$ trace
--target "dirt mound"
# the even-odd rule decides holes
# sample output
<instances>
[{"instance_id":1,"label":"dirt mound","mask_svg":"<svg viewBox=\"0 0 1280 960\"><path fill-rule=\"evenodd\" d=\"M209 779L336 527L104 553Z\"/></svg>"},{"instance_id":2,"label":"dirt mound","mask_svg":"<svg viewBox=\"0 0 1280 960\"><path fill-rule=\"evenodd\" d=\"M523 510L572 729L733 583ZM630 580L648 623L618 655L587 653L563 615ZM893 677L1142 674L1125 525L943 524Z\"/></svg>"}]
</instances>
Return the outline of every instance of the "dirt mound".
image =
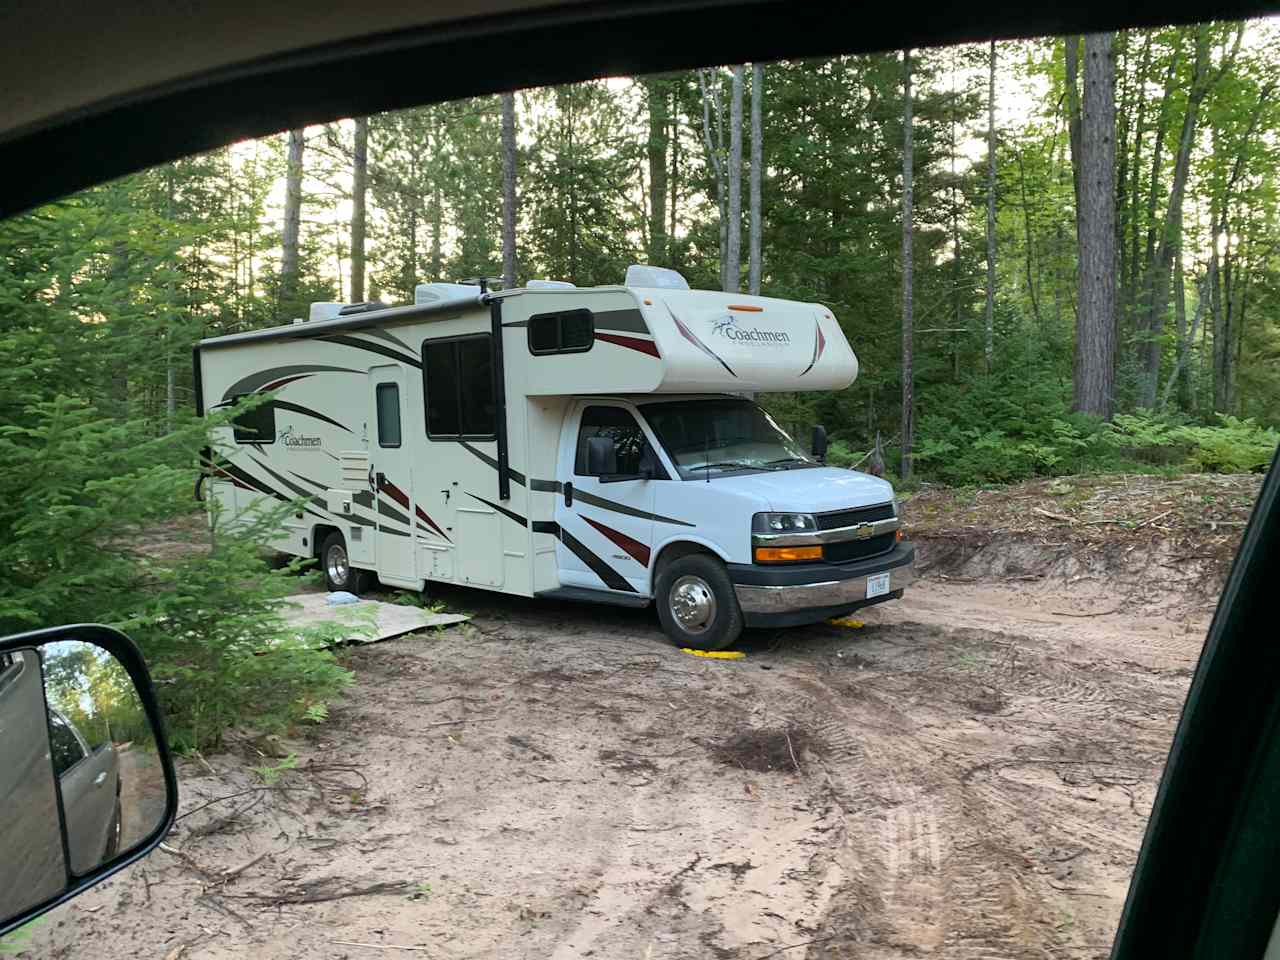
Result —
<instances>
[{"instance_id":1,"label":"dirt mound","mask_svg":"<svg viewBox=\"0 0 1280 960\"><path fill-rule=\"evenodd\" d=\"M801 758L808 749L818 752L816 739L802 727L793 726L746 730L711 747L712 756L721 763L756 772L802 772Z\"/></svg>"},{"instance_id":2,"label":"dirt mound","mask_svg":"<svg viewBox=\"0 0 1280 960\"><path fill-rule=\"evenodd\" d=\"M920 549L920 573L948 580L1042 581L1059 585L1091 582L1138 604L1180 602L1195 606L1214 601L1219 594L1261 486L1262 477L1254 475L1199 475L1174 478L1120 475L1054 478L987 490L928 488L907 500L903 510L910 536Z\"/></svg>"}]
</instances>

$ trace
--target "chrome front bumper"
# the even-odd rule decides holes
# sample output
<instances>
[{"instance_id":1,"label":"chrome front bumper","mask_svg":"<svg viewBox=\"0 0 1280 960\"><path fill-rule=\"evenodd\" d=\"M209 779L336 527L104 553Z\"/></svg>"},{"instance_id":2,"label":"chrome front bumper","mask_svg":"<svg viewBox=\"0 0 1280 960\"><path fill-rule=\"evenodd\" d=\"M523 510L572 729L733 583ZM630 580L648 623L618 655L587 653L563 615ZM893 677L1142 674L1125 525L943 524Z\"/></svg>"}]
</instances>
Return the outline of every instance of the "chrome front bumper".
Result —
<instances>
[{"instance_id":1,"label":"chrome front bumper","mask_svg":"<svg viewBox=\"0 0 1280 960\"><path fill-rule=\"evenodd\" d=\"M839 611L888 599L915 581L914 548L904 542L888 554L847 565L805 565L804 570L785 571L799 575L798 582L762 583L741 582L746 579L759 580L762 576L752 576L746 565L731 573L740 606L748 625L783 625L791 623L815 622ZM867 596L869 578L886 573L889 577L888 590L874 597ZM784 567L774 568L781 573Z\"/></svg>"}]
</instances>

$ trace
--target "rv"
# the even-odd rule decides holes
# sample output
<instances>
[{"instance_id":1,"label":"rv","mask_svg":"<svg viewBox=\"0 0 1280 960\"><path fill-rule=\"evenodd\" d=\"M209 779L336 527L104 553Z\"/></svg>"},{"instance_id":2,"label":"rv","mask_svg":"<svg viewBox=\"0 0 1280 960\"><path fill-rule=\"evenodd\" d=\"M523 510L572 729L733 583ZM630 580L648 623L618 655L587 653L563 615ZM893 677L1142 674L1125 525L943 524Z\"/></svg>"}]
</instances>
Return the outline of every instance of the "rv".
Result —
<instances>
[{"instance_id":1,"label":"rv","mask_svg":"<svg viewBox=\"0 0 1280 960\"><path fill-rule=\"evenodd\" d=\"M914 549L904 538L892 487L880 478L824 465L825 435L819 427L807 452L751 397L760 392L839 390L854 382L858 363L835 317L823 305L692 289L673 271L636 266L621 286L583 288L546 280L499 292L467 284L420 284L412 306L315 304L307 321L200 341L194 355L196 398L201 415L260 398L216 431L217 452L206 453L207 499L235 517L265 498L298 504L274 548L318 560L330 589L359 593L374 574L385 585L420 591L431 581L531 597L642 607L654 602L663 630L681 647L719 650L735 642L743 627L778 627L815 622L899 596L913 578Z\"/></svg>"}]
</instances>

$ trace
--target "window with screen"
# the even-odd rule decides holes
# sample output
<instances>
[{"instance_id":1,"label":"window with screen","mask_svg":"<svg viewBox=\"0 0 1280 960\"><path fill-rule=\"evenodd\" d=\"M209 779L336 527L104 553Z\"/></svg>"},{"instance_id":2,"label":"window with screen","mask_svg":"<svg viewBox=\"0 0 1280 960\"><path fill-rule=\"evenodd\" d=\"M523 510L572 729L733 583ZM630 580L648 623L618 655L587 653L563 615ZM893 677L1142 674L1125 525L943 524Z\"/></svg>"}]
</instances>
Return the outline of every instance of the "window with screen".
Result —
<instances>
[{"instance_id":1,"label":"window with screen","mask_svg":"<svg viewBox=\"0 0 1280 960\"><path fill-rule=\"evenodd\" d=\"M581 476L591 476L588 467L588 442L593 437L610 437L615 441L616 467L611 473L630 475L639 474L646 445L645 435L632 414L623 408L610 406L592 406L585 409L581 420L576 453L575 474Z\"/></svg>"},{"instance_id":2,"label":"window with screen","mask_svg":"<svg viewBox=\"0 0 1280 960\"><path fill-rule=\"evenodd\" d=\"M495 435L497 411L494 385L492 340L489 334L423 341L423 371L427 435L433 439L452 439L456 438L493 439Z\"/></svg>"},{"instance_id":3,"label":"window with screen","mask_svg":"<svg viewBox=\"0 0 1280 960\"><path fill-rule=\"evenodd\" d=\"M232 420L234 438L237 443L247 444L256 443L270 444L275 442L276 436L275 409L273 401L269 400L251 409L237 414ZM254 395L241 395L232 398L235 403Z\"/></svg>"},{"instance_id":4,"label":"window with screen","mask_svg":"<svg viewBox=\"0 0 1280 960\"><path fill-rule=\"evenodd\" d=\"M401 443L401 426L399 388L396 383L383 383L377 385L375 392L378 439L379 447L399 447Z\"/></svg>"},{"instance_id":5,"label":"window with screen","mask_svg":"<svg viewBox=\"0 0 1280 960\"><path fill-rule=\"evenodd\" d=\"M591 350L594 340L594 321L592 311L585 309L535 315L528 321L528 338L530 353L538 355L583 352Z\"/></svg>"}]
</instances>

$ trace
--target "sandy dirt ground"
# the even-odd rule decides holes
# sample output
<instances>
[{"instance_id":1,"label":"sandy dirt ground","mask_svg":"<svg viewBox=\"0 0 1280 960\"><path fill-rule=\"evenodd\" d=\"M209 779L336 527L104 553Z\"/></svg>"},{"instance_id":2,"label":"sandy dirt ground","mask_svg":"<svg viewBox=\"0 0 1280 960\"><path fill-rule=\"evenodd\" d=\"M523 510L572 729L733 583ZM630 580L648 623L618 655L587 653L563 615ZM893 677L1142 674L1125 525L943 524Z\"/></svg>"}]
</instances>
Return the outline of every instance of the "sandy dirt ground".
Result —
<instances>
[{"instance_id":1,"label":"sandy dirt ground","mask_svg":"<svg viewBox=\"0 0 1280 960\"><path fill-rule=\"evenodd\" d=\"M282 743L245 737L225 753L181 764L183 817L163 849L57 912L33 932L19 956L216 960L220 958L745 958L1066 958L1106 956L1173 731L1207 625L1208 609L1163 618L1150 602L1130 605L1100 584L957 583L936 578L921 582L903 601L867 609L862 628L826 625L745 636L740 661L696 659L669 646L650 611L551 605L460 590L437 594L451 607L476 614L472 624L348 651L358 681L324 726Z\"/></svg>"}]
</instances>

